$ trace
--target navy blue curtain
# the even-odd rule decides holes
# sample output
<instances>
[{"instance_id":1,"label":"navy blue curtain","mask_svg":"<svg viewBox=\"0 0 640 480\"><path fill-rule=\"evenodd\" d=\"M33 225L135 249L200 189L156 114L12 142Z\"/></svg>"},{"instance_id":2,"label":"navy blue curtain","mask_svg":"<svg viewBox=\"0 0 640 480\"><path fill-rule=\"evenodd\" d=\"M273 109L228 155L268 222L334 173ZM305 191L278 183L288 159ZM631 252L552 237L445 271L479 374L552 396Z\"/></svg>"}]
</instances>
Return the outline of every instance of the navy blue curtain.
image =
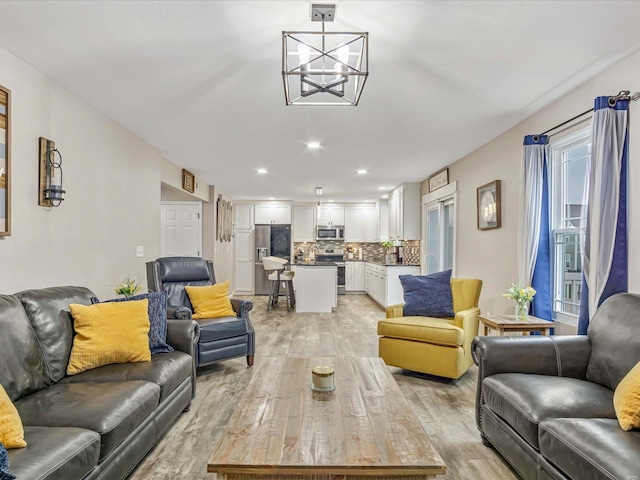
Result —
<instances>
[{"instance_id":1,"label":"navy blue curtain","mask_svg":"<svg viewBox=\"0 0 640 480\"><path fill-rule=\"evenodd\" d=\"M583 275L578 330L578 334L587 334L590 319L599 305L612 294L628 291L627 197L628 181L628 116L629 100L618 100L612 104L609 97L597 97L595 103L592 133L592 153L590 170L586 233L583 267Z\"/></svg>"}]
</instances>

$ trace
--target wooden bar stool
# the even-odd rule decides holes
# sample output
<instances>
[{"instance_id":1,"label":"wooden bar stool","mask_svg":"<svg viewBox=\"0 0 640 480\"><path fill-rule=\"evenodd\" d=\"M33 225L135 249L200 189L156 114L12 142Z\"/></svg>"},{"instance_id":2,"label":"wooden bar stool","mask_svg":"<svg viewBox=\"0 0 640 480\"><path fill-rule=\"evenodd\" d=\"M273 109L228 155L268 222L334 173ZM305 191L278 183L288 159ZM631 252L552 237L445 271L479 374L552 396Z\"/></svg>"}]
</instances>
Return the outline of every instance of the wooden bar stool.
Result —
<instances>
[{"instance_id":1,"label":"wooden bar stool","mask_svg":"<svg viewBox=\"0 0 640 480\"><path fill-rule=\"evenodd\" d=\"M272 283L271 293L268 302L268 311L277 304L280 293L280 286L281 282L286 282L286 291L287 311L289 312L295 308L295 295L293 285L294 272L283 269L288 260L277 257L269 256L262 259L264 269L269 273L268 278Z\"/></svg>"}]
</instances>

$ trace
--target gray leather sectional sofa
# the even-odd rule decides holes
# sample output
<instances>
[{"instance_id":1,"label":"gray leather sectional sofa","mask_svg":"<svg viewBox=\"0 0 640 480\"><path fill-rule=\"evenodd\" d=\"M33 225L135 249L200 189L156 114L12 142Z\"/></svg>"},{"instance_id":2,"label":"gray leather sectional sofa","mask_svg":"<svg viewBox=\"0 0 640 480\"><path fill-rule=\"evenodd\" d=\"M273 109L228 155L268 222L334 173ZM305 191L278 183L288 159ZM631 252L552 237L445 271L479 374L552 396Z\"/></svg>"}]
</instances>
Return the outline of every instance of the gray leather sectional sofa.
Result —
<instances>
[{"instance_id":1,"label":"gray leather sectional sofa","mask_svg":"<svg viewBox=\"0 0 640 480\"><path fill-rule=\"evenodd\" d=\"M623 431L619 425L613 405L614 390L620 381L640 360L640 295L618 293L604 301L592 319L587 336L476 337L472 345L474 359L479 368L476 408L476 419L484 443L494 447L523 479L587 480L600 479L640 480L640 430Z\"/></svg>"},{"instance_id":2,"label":"gray leather sectional sofa","mask_svg":"<svg viewBox=\"0 0 640 480\"><path fill-rule=\"evenodd\" d=\"M120 479L126 477L189 405L195 391L194 349L197 341L198 327L196 321L168 321L167 342L174 348L175 352L155 354L150 362L107 365L72 376L65 374L73 339L73 322L68 310L69 303L90 305L93 292L83 287L53 287L44 289L24 291L14 295L0 295L0 382L16 406L24 426L27 448L9 450L10 470L20 480L43 479Z\"/></svg>"}]
</instances>

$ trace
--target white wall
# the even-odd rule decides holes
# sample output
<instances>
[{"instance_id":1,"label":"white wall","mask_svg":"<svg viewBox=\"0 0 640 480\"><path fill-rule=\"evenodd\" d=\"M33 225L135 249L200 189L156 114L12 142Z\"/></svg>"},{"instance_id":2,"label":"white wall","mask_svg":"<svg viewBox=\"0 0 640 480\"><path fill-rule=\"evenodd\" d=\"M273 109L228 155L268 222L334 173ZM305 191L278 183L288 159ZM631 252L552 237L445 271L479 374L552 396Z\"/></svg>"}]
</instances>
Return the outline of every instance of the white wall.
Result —
<instances>
[{"instance_id":1,"label":"white wall","mask_svg":"<svg viewBox=\"0 0 640 480\"><path fill-rule=\"evenodd\" d=\"M480 278L484 281L480 302L482 312L513 313L513 302L500 296L512 283L517 281L517 238L519 199L523 137L528 134L540 133L592 107L595 96L613 95L624 89L640 90L640 53L636 53L612 67L608 70L467 156L449 166L450 181L458 181L458 193L457 276ZM640 115L640 102L632 102L631 107L630 135L629 218L630 271L629 291L640 292L640 253L634 247L640 240L640 197L632 187L640 184L640 123L633 120L636 115ZM502 228L493 230L479 231L476 225L476 187L497 179L502 181ZM422 185L422 194L428 191L426 179Z\"/></svg>"},{"instance_id":2,"label":"white wall","mask_svg":"<svg viewBox=\"0 0 640 480\"><path fill-rule=\"evenodd\" d=\"M233 259L234 255L233 244L233 240L228 242L221 242L217 240L217 233L214 229L214 245L214 267L217 281L222 282L228 280L230 281L231 290L234 284L233 278L234 264ZM218 195L222 195L222 199L226 201L232 201L231 196L224 192L216 188L212 188L211 197L211 204L217 213L217 199Z\"/></svg>"},{"instance_id":3,"label":"white wall","mask_svg":"<svg viewBox=\"0 0 640 480\"><path fill-rule=\"evenodd\" d=\"M23 289L62 285L80 285L89 287L101 298L114 297L113 287L129 274L146 285L145 262L160 255L160 218L159 214L161 171L171 173L181 169L163 158L155 148L0 47L0 84L12 90L12 236L0 238L0 293L12 293ZM38 206L38 140L40 136L54 140L63 157L64 183L66 199L59 208L48 209ZM145 246L145 258L136 258L136 245Z\"/></svg>"}]
</instances>

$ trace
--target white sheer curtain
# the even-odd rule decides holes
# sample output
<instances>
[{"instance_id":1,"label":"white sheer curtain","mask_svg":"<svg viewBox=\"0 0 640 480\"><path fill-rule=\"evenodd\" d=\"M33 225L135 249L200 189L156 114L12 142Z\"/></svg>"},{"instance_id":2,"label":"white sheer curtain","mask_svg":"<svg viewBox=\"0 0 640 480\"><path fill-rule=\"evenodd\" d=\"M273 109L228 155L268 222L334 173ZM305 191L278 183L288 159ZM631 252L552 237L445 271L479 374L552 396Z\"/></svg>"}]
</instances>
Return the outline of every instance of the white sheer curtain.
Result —
<instances>
[{"instance_id":1,"label":"white sheer curtain","mask_svg":"<svg viewBox=\"0 0 640 480\"><path fill-rule=\"evenodd\" d=\"M584 277L588 287L588 320L592 317L603 298L603 293L614 276L619 278L624 272L624 282L616 287L609 286L612 291L626 291L626 272L612 271L612 264L617 243L623 242L626 251L626 219L624 219L624 238L620 238L619 213L621 198L621 189L626 190L626 186L620 179L623 172L623 155L627 138L628 110L628 100L619 100L616 105L608 105L608 97L598 97L592 124L592 157L589 172L589 181L586 244L583 267ZM622 198L626 202L626 191Z\"/></svg>"},{"instance_id":2,"label":"white sheer curtain","mask_svg":"<svg viewBox=\"0 0 640 480\"><path fill-rule=\"evenodd\" d=\"M536 262L540 236L540 223L542 207L543 183L545 163L545 150L548 136L526 136L524 140L523 157L523 171L520 201L520 220L518 234L518 266L519 284L527 286L532 284L533 273Z\"/></svg>"}]
</instances>

